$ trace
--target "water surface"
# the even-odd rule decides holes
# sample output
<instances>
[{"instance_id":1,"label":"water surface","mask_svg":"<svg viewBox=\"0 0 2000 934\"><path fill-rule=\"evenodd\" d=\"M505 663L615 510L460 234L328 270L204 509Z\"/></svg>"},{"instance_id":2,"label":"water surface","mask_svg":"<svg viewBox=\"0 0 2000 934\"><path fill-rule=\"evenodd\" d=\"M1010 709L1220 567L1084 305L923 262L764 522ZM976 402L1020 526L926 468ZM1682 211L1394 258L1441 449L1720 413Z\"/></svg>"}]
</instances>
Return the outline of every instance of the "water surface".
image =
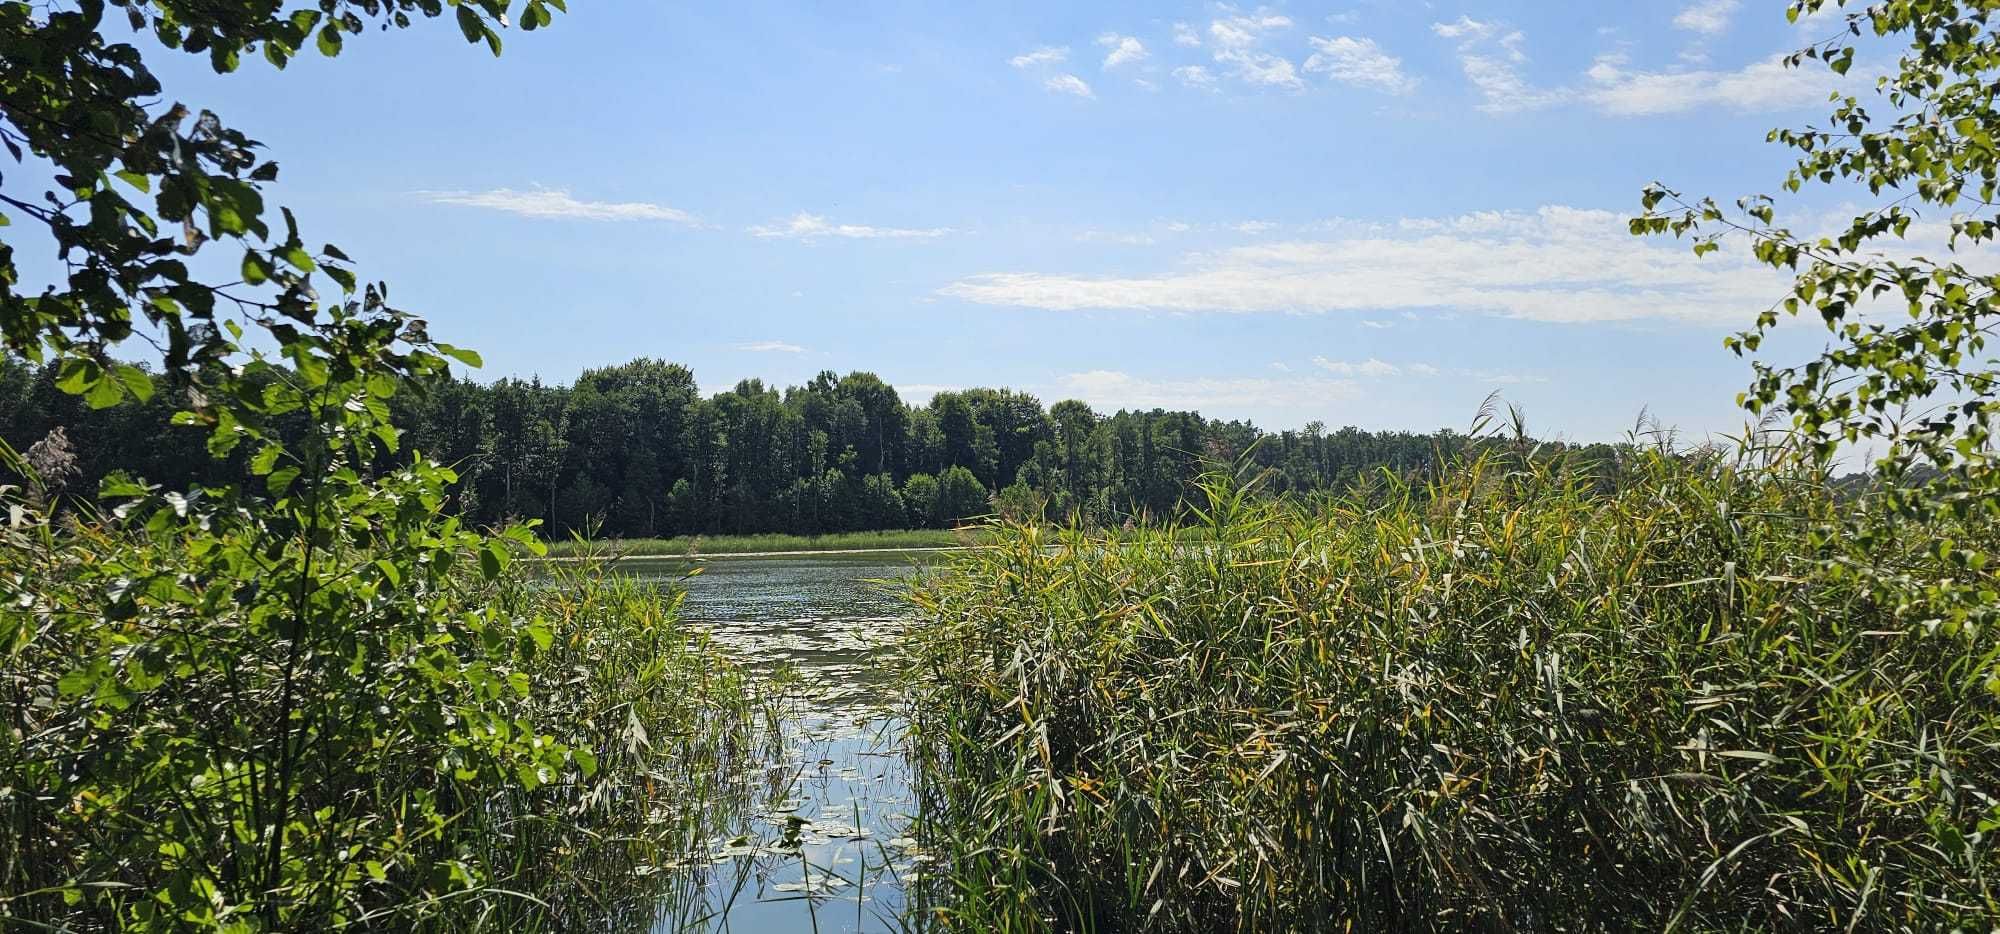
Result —
<instances>
[{"instance_id":1,"label":"water surface","mask_svg":"<svg viewBox=\"0 0 2000 934\"><path fill-rule=\"evenodd\" d=\"M882 649L910 619L909 609L884 581L901 580L934 554L884 552L864 555L714 559L702 563L700 575L689 578L684 560L621 564L622 571L687 588L681 616L688 624L711 632L725 651L755 673L792 669L797 677L781 727L766 739L768 747L740 777L744 813L691 858L708 865L695 876L693 897L682 899L654 925L656 931L819 932L902 931L912 927L904 886L928 861L907 833L911 809L910 778Z\"/></svg>"}]
</instances>

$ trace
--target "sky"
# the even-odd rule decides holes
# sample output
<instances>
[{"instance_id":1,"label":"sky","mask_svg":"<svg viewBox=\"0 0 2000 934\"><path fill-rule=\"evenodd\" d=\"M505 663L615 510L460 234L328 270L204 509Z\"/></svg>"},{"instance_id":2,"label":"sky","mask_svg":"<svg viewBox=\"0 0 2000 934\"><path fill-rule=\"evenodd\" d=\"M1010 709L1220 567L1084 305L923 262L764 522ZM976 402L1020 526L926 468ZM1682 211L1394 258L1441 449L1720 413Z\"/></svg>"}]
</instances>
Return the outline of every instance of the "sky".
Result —
<instances>
[{"instance_id":1,"label":"sky","mask_svg":"<svg viewBox=\"0 0 2000 934\"><path fill-rule=\"evenodd\" d=\"M1648 181L1724 199L1777 188L1791 162L1765 132L1823 117L1831 74L1781 68L1776 56L1839 31L1830 15L1788 25L1781 0L1633 0L1629 2L1310 0L1256 6L1209 3L689 3L574 0L547 30L508 33L502 58L465 43L449 20L353 38L335 61L303 56L281 75L258 64L219 78L193 60L154 53L171 98L210 108L266 145L284 169L270 197L297 210L309 241L332 240L445 340L483 353L480 376L570 381L582 370L648 355L689 365L706 393L751 376L791 385L822 371L872 370L918 402L937 389L1001 385L1099 407L1189 408L1272 427L1465 428L1491 391L1522 405L1537 433L1581 440L1618 439L1643 411L1690 434L1738 430L1749 367L1721 343L1785 293L1786 281L1752 263L1741 245L1697 260L1683 241L1631 238L1625 228ZM1815 323L1798 321L1770 352L1800 360L1825 341ZM1840 206L1830 194L1801 202L1816 211Z\"/></svg>"}]
</instances>

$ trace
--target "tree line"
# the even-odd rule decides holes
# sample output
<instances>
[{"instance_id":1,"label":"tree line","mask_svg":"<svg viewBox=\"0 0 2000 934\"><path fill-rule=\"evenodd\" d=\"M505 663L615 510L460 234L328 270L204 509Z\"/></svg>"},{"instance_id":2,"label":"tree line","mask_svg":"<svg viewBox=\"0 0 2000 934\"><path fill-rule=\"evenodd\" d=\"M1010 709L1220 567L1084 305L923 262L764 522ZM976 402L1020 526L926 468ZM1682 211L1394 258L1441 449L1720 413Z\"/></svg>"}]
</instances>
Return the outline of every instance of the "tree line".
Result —
<instances>
[{"instance_id":1,"label":"tree line","mask_svg":"<svg viewBox=\"0 0 2000 934\"><path fill-rule=\"evenodd\" d=\"M1192 411L1126 410L1105 414L1076 399L1045 406L1033 395L1009 389L976 388L937 393L923 405L910 404L874 373L821 373L803 385L781 389L754 378L705 397L686 366L643 357L624 364L587 370L568 385L510 378L487 383L453 377L392 399L405 458L412 449L452 467L461 477L450 509L481 526L534 518L555 538L578 533L627 538L689 534L820 533L943 526L996 511L1108 525L1176 512L1191 482L1210 466L1246 460L1263 471L1274 492L1300 494L1342 489L1382 469L1410 477L1462 451L1472 440L1459 432L1329 430L1317 421L1297 430L1267 432L1246 421L1213 419ZM60 387L58 370L10 360L0 364L0 439L24 451L61 430L72 493L86 493L116 469L171 486L239 479L243 465L210 458L203 434L169 424L181 402L164 384L146 402L95 410Z\"/></svg>"}]
</instances>

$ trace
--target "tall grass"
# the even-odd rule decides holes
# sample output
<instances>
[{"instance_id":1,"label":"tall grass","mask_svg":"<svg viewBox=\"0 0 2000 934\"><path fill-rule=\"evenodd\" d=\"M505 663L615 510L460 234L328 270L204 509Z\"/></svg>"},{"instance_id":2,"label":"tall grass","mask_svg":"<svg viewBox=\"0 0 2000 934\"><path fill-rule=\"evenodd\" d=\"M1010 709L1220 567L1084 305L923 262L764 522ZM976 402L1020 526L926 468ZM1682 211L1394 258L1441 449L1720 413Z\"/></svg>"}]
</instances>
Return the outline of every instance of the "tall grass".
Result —
<instances>
[{"instance_id":1,"label":"tall grass","mask_svg":"<svg viewBox=\"0 0 2000 934\"><path fill-rule=\"evenodd\" d=\"M1818 476L1788 466L1781 452L1636 452L1608 479L1555 459L1498 449L1420 486L1396 483L1306 509L1269 502L1229 476L1209 477L1197 520L1208 543L1188 546L1171 527L1099 533L1007 527L993 548L959 554L913 592L928 621L907 642L924 841L943 857L933 893L956 927L982 930L1987 930L2000 920L1993 835L2000 815L2000 702L1976 674L1997 649L1993 634L1906 620L1909 608L1873 604L1825 562L1815 537L1840 508ZM1927 579L1993 577L1938 560L1937 540L1994 540L1985 525L1926 528L1877 558L1906 576L1916 602Z\"/></svg>"}]
</instances>

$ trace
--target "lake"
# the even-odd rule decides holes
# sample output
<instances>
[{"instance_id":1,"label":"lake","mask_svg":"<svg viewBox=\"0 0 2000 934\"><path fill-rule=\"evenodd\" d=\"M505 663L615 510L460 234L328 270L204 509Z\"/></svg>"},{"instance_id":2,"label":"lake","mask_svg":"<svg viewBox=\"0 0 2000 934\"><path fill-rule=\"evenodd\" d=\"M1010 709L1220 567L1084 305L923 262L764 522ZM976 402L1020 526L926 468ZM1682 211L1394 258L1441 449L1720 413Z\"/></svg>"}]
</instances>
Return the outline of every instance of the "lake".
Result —
<instances>
[{"instance_id":1,"label":"lake","mask_svg":"<svg viewBox=\"0 0 2000 934\"><path fill-rule=\"evenodd\" d=\"M702 563L700 575L689 578L685 561L621 563L621 571L687 589L681 617L689 625L710 632L729 655L759 675L790 667L799 679L785 702L786 715L740 778L741 811L695 860L703 863L654 926L655 931L866 932L908 930L905 885L927 862L907 832L913 805L890 674L879 652L912 617L906 604L882 582L904 578L934 553L882 552L856 555L713 559Z\"/></svg>"}]
</instances>

